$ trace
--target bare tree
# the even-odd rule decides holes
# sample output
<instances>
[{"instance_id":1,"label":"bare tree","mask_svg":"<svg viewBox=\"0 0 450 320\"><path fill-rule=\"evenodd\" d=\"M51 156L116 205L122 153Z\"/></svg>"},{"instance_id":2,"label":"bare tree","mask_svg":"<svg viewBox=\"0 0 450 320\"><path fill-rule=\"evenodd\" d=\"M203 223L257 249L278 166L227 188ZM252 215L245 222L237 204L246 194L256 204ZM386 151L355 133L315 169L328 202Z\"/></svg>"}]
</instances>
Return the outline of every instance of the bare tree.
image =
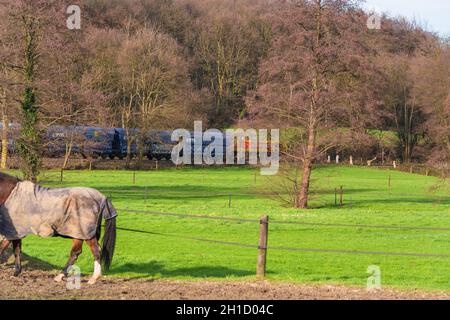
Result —
<instances>
[{"instance_id":1,"label":"bare tree","mask_svg":"<svg viewBox=\"0 0 450 320\"><path fill-rule=\"evenodd\" d=\"M64 25L65 19L64 14L59 14L63 8L63 2L56 0L45 1L41 0L21 0L8 2L4 8L6 20L4 27L6 28L4 41L2 47L8 47L9 53L6 60L3 64L10 71L9 86L13 88L11 101L19 102L19 111L20 135L16 142L17 151L21 158L21 168L25 179L36 180L40 170L42 151L42 134L43 128L42 117L50 99L51 93L46 89L51 88L52 76L53 66L50 61L57 56L58 47L61 43L61 32L57 32ZM58 82L54 81L53 85Z\"/></svg>"},{"instance_id":2,"label":"bare tree","mask_svg":"<svg viewBox=\"0 0 450 320\"><path fill-rule=\"evenodd\" d=\"M350 1L334 1L317 0L307 2L301 1L288 3L280 2L274 18L275 38L269 57L262 65L260 85L252 101L254 117L271 118L271 122L302 128L297 143L297 147L287 151L287 155L302 161L302 178L296 206L300 208L307 208L311 173L314 161L323 155L333 144L318 140L331 128L346 110L342 97L349 79L353 78L352 65L357 63L359 48L358 42L348 30L349 17L345 11L353 5ZM322 131L321 137L317 136Z\"/></svg>"},{"instance_id":3,"label":"bare tree","mask_svg":"<svg viewBox=\"0 0 450 320\"><path fill-rule=\"evenodd\" d=\"M138 31L124 42L119 55L119 64L123 81L121 94L126 97L125 102L124 115L128 122L133 121L141 131L138 141L138 154L140 161L145 154L144 145L149 131L167 126L171 127L176 123L175 119L182 117L185 110L183 106L187 103L183 100L190 87L186 64L183 60L179 47L173 39L154 30L147 28Z\"/></svg>"},{"instance_id":4,"label":"bare tree","mask_svg":"<svg viewBox=\"0 0 450 320\"><path fill-rule=\"evenodd\" d=\"M443 176L447 176L449 168L448 164L450 161L450 46L444 42L440 47L435 50L436 54L432 56L427 56L421 55L412 60L412 75L414 79L414 84L412 91L423 113L424 123L422 128L426 134L429 141L429 147L427 151L430 154L426 157L430 164L443 170Z\"/></svg>"}]
</instances>

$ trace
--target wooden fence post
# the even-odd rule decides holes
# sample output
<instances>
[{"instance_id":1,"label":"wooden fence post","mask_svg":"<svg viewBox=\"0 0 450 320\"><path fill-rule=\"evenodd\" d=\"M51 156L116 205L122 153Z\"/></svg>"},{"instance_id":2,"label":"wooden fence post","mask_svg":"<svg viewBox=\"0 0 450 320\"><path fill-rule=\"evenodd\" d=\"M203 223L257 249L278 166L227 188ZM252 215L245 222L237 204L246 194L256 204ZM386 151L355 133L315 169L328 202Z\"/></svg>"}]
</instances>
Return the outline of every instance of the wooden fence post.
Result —
<instances>
[{"instance_id":1,"label":"wooden fence post","mask_svg":"<svg viewBox=\"0 0 450 320\"><path fill-rule=\"evenodd\" d=\"M268 240L268 226L269 218L267 215L263 215L260 219L260 228L259 241L258 252L257 269L257 273L256 271L257 278L262 279L265 277L266 269L267 244Z\"/></svg>"},{"instance_id":2,"label":"wooden fence post","mask_svg":"<svg viewBox=\"0 0 450 320\"><path fill-rule=\"evenodd\" d=\"M63 182L64 169L62 168L61 167L60 176L60 182Z\"/></svg>"},{"instance_id":3,"label":"wooden fence post","mask_svg":"<svg viewBox=\"0 0 450 320\"><path fill-rule=\"evenodd\" d=\"M391 189L391 175L389 175L388 182L388 186L390 192Z\"/></svg>"},{"instance_id":4,"label":"wooden fence post","mask_svg":"<svg viewBox=\"0 0 450 320\"><path fill-rule=\"evenodd\" d=\"M133 169L133 176L132 181L133 179L133 184L135 184L136 180L136 164Z\"/></svg>"},{"instance_id":5,"label":"wooden fence post","mask_svg":"<svg viewBox=\"0 0 450 320\"><path fill-rule=\"evenodd\" d=\"M228 208L231 208L232 196L232 194L229 194Z\"/></svg>"},{"instance_id":6,"label":"wooden fence post","mask_svg":"<svg viewBox=\"0 0 450 320\"><path fill-rule=\"evenodd\" d=\"M337 206L337 188L335 188L334 192L335 190L335 206Z\"/></svg>"},{"instance_id":7,"label":"wooden fence post","mask_svg":"<svg viewBox=\"0 0 450 320\"><path fill-rule=\"evenodd\" d=\"M341 186L340 189L340 206L342 209L343 205L343 186Z\"/></svg>"}]
</instances>

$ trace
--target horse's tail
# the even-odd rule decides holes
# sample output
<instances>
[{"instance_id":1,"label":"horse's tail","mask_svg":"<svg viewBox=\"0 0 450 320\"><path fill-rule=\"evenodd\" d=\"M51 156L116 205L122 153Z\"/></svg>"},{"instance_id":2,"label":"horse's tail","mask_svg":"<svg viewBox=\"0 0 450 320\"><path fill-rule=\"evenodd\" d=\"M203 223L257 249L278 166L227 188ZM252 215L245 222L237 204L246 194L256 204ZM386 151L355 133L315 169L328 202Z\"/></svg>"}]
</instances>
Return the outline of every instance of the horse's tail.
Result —
<instances>
[{"instance_id":1,"label":"horse's tail","mask_svg":"<svg viewBox=\"0 0 450 320\"><path fill-rule=\"evenodd\" d=\"M101 211L101 215L105 221L105 227L102 246L101 257L101 262L105 270L108 271L112 262L115 248L116 238L116 221L117 213L110 200L106 199L103 206ZM97 237L100 238L100 234L101 218L100 219L99 227L97 233Z\"/></svg>"}]
</instances>

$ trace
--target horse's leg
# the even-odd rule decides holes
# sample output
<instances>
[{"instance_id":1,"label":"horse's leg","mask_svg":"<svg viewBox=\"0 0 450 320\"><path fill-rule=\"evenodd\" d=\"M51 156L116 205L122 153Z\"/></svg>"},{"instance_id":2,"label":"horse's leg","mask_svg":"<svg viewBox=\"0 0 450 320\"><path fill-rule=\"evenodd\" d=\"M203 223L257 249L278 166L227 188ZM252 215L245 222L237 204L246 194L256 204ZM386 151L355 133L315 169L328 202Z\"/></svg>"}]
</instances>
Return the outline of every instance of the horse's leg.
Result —
<instances>
[{"instance_id":1,"label":"horse's leg","mask_svg":"<svg viewBox=\"0 0 450 320\"><path fill-rule=\"evenodd\" d=\"M96 238L92 238L94 239L88 240L86 242L89 246L94 257L94 273L90 280L89 280L88 284L95 284L97 280L101 277L102 273L101 266L100 257L101 259L100 252L100 247Z\"/></svg>"},{"instance_id":2,"label":"horse's leg","mask_svg":"<svg viewBox=\"0 0 450 320\"><path fill-rule=\"evenodd\" d=\"M21 252L22 240L13 240L13 249L15 257L15 270L14 275L15 277L19 276L22 270L21 261Z\"/></svg>"},{"instance_id":3,"label":"horse's leg","mask_svg":"<svg viewBox=\"0 0 450 320\"><path fill-rule=\"evenodd\" d=\"M4 255L3 255L5 250L9 247L10 243L10 241L5 239L5 240L0 241L0 263L3 263L7 261L4 261Z\"/></svg>"},{"instance_id":4,"label":"horse's leg","mask_svg":"<svg viewBox=\"0 0 450 320\"><path fill-rule=\"evenodd\" d=\"M54 279L57 283L58 282L62 281L64 277L67 277L70 267L75 263L78 258L78 257L82 252L83 240L75 239L73 239L71 252L68 261L65 266L62 273L55 277Z\"/></svg>"}]
</instances>

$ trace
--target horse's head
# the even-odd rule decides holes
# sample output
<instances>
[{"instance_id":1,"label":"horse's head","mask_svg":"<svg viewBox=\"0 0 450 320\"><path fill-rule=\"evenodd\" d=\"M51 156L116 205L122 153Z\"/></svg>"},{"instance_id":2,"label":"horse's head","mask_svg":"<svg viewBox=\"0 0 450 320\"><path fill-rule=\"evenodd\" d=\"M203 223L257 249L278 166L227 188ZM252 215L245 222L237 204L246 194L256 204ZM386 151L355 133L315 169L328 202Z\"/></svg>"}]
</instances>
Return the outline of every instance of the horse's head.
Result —
<instances>
[{"instance_id":1,"label":"horse's head","mask_svg":"<svg viewBox=\"0 0 450 320\"><path fill-rule=\"evenodd\" d=\"M4 173L0 173L0 205L2 205L5 203L13 189L15 188L17 184L20 180L17 178Z\"/></svg>"}]
</instances>

